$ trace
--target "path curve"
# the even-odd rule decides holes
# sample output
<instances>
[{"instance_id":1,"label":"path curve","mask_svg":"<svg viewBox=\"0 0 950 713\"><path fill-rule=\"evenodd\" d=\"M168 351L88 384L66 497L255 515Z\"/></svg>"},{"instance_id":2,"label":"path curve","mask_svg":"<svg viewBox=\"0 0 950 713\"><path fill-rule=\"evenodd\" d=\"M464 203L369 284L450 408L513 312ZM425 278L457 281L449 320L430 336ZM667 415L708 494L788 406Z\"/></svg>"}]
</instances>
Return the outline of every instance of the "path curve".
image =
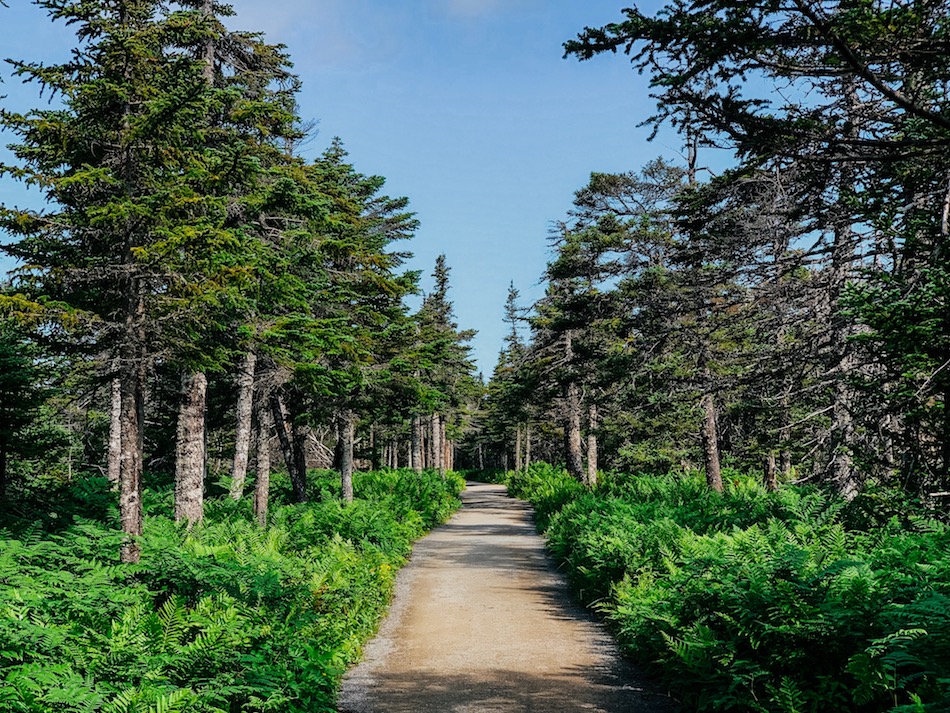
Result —
<instances>
[{"instance_id":1,"label":"path curve","mask_svg":"<svg viewBox=\"0 0 950 713\"><path fill-rule=\"evenodd\" d=\"M376 638L365 648L364 661L345 676L338 707L342 713L563 713L574 711L609 713L670 713L673 709L666 697L653 692L620 656L612 639L588 613L572 603L563 577L557 572L534 528L530 505L508 497L503 486L471 483L462 496L464 506L452 519L416 544L411 561L399 574L394 602Z\"/></svg>"}]
</instances>

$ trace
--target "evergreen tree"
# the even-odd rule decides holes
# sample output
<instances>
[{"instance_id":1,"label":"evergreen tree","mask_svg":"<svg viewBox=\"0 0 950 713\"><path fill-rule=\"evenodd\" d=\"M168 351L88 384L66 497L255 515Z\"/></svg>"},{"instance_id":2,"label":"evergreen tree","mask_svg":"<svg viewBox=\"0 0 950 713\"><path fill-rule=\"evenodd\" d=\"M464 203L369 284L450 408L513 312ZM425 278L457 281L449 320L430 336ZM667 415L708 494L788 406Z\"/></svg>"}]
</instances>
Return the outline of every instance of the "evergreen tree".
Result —
<instances>
[{"instance_id":1,"label":"evergreen tree","mask_svg":"<svg viewBox=\"0 0 950 713\"><path fill-rule=\"evenodd\" d=\"M234 182L253 183L259 174L260 156L232 119L266 133L275 112L254 115L240 85L220 88L208 83L207 58L194 50L208 41L210 18L199 12L167 11L163 5L145 0L122 2L62 2L50 0L37 3L55 19L73 23L80 44L72 61L56 67L17 62L16 73L63 97L63 107L24 114L3 113L3 125L21 139L14 151L20 164L4 167L4 174L41 188L50 206L42 212L3 208L3 226L18 239L6 251L28 265L17 273L16 288L41 302L58 307L47 312L57 324L76 326L74 348L104 354L103 369L114 373L119 382L120 504L123 529L131 537L123 547L123 561L136 561L139 552L134 537L142 533L141 490L145 379L158 359L206 368L218 362L208 335L220 327L215 317L241 297L245 259L255 244L232 224Z\"/></svg>"}]
</instances>

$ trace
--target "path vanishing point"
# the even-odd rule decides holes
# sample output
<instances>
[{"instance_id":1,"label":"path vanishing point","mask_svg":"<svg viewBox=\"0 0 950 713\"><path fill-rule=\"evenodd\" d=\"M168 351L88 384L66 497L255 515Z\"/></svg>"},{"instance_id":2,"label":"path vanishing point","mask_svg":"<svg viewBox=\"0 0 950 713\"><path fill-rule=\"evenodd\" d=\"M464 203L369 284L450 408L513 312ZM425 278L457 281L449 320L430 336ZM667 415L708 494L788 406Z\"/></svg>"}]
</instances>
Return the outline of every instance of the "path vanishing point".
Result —
<instances>
[{"instance_id":1,"label":"path vanishing point","mask_svg":"<svg viewBox=\"0 0 950 713\"><path fill-rule=\"evenodd\" d=\"M557 571L535 530L529 504L507 497L504 486L471 483L462 495L463 508L447 523L416 543L411 562L399 573L393 605L376 638L365 648L364 661L344 678L338 709L343 713L569 713L573 711L612 713L671 713L674 709L668 698L654 691L620 655L613 641L591 615L571 602L566 581Z\"/></svg>"}]
</instances>

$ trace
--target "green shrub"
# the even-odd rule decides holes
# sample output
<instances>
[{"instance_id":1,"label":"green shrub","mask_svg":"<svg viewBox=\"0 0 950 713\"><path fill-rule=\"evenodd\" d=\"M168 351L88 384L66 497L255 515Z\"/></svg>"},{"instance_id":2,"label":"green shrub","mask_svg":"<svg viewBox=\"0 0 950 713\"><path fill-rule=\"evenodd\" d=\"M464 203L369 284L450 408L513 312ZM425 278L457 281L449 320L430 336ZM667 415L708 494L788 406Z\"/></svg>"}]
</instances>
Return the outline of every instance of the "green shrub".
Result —
<instances>
[{"instance_id":1,"label":"green shrub","mask_svg":"<svg viewBox=\"0 0 950 713\"><path fill-rule=\"evenodd\" d=\"M11 713L90 712L332 711L337 684L346 666L357 659L362 643L374 630L390 598L395 575L410 551L412 541L454 512L463 483L458 476L390 471L355 475L357 501L345 508L338 500L275 507L268 529L257 528L246 503L209 502L205 521L188 532L157 512L165 495L150 495L152 516L147 517L141 565L123 566L116 562L120 535L104 522L82 521L56 533L34 527L0 535L0 710ZM329 475L315 474L314 480L331 498L334 486Z\"/></svg>"},{"instance_id":2,"label":"green shrub","mask_svg":"<svg viewBox=\"0 0 950 713\"><path fill-rule=\"evenodd\" d=\"M647 665L682 699L687 710L806 713L950 710L950 529L910 503L896 509L893 497L871 494L849 505L814 488L787 487L768 494L754 479L727 470L725 494L710 492L701 477L606 474L596 491L587 493L563 473L542 465L509 478L513 492L536 503L552 551L565 563L581 596L606 614L626 652Z\"/></svg>"}]
</instances>

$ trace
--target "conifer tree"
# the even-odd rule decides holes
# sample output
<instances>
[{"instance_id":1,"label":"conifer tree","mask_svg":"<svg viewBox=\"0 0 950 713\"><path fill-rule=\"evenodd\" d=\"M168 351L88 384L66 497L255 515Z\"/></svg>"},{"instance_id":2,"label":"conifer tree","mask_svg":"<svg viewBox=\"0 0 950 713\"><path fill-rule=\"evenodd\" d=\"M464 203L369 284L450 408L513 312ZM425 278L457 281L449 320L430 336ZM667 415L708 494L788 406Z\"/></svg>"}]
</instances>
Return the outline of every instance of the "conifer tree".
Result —
<instances>
[{"instance_id":1,"label":"conifer tree","mask_svg":"<svg viewBox=\"0 0 950 713\"><path fill-rule=\"evenodd\" d=\"M210 87L205 59L191 50L208 40L208 19L199 13L168 11L163 5L146 0L75 2L39 1L55 20L69 21L75 26L80 46L71 62L56 67L17 62L16 73L63 97L63 108L39 110L23 115L3 113L3 125L21 140L14 150L19 164L4 167L4 174L41 188L50 205L43 211L3 209L3 226L19 240L6 250L26 264L16 277L16 288L45 304L60 305L58 324L69 311L78 349L93 343L103 355L103 370L114 370L119 383L120 503L122 526L130 539L123 545L122 560L136 562L142 521L141 492L145 378L158 359L192 363L203 368L215 361L209 338L219 323L214 317L240 297L246 251L252 247L230 223L233 210L231 191L236 181L253 183L259 174L259 156L239 140L248 134L223 129L219 117L237 116L260 132L269 126L251 119L250 104L236 88Z\"/></svg>"}]
</instances>

